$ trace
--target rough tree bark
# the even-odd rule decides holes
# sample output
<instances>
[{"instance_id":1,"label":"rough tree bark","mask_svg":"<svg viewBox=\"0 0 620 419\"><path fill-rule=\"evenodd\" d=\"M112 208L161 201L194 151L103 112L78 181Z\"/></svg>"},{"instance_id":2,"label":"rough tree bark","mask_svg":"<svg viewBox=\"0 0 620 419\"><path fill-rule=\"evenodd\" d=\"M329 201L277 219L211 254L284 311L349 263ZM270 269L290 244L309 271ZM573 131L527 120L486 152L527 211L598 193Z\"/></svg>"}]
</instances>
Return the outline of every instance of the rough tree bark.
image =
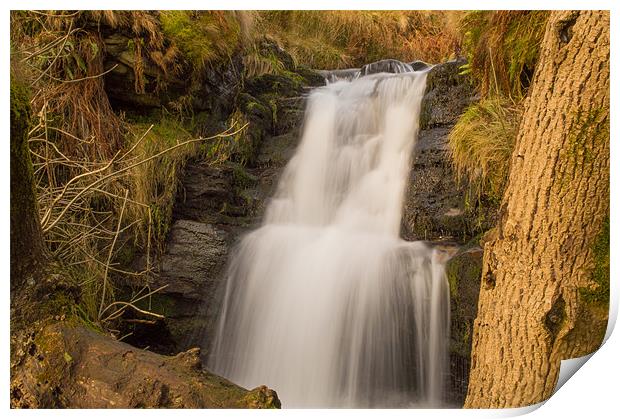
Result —
<instances>
[{"instance_id":1,"label":"rough tree bark","mask_svg":"<svg viewBox=\"0 0 620 419\"><path fill-rule=\"evenodd\" d=\"M45 252L36 204L33 182L33 171L27 141L27 136L29 124L29 100L26 87L17 81L11 80L10 133L11 154L10 155L10 251L11 295L24 288L24 284L37 273L45 261Z\"/></svg>"},{"instance_id":2,"label":"rough tree bark","mask_svg":"<svg viewBox=\"0 0 620 419\"><path fill-rule=\"evenodd\" d=\"M471 374L465 408L501 408L531 405L550 397L556 384L561 360L584 355L597 349L604 335L607 313L603 306L587 302L582 290L594 288L593 272L596 261L593 249L609 218L609 90L610 24L608 11L558 11L551 14L543 42L538 66L512 158L509 182L502 203L501 218L493 238L485 246L478 315L474 327Z\"/></svg>"}]
</instances>

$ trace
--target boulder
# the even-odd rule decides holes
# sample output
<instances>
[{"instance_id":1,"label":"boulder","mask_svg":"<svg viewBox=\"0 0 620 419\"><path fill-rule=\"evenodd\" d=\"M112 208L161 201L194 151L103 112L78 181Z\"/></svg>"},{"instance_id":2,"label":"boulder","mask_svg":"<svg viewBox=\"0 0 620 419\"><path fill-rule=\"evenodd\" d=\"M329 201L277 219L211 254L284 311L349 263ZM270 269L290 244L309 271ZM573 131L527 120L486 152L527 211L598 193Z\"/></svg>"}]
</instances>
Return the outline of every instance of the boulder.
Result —
<instances>
[{"instance_id":1,"label":"boulder","mask_svg":"<svg viewBox=\"0 0 620 419\"><path fill-rule=\"evenodd\" d=\"M415 60L417 61L410 62L409 64L414 71L419 71L424 70L430 67L430 64L420 60Z\"/></svg>"},{"instance_id":2,"label":"boulder","mask_svg":"<svg viewBox=\"0 0 620 419\"><path fill-rule=\"evenodd\" d=\"M269 57L281 63L285 71L294 71L296 68L294 60L290 54L280 47L278 43L268 37L264 37L259 40L256 43L257 52L264 57Z\"/></svg>"},{"instance_id":3,"label":"boulder","mask_svg":"<svg viewBox=\"0 0 620 419\"><path fill-rule=\"evenodd\" d=\"M392 59L386 59L367 64L361 67L360 71L361 75L367 75L379 73L401 73L411 71L412 69L409 65L398 60Z\"/></svg>"},{"instance_id":4,"label":"boulder","mask_svg":"<svg viewBox=\"0 0 620 419\"><path fill-rule=\"evenodd\" d=\"M199 349L192 349L174 356L165 356L136 348L87 328L74 319L51 323L32 333L19 350L11 370L11 380L10 403L13 408L250 408L279 408L281 404L276 393L263 385L249 391L203 369Z\"/></svg>"},{"instance_id":5,"label":"boulder","mask_svg":"<svg viewBox=\"0 0 620 419\"><path fill-rule=\"evenodd\" d=\"M320 71L314 70L302 65L298 65L294 72L302 78L306 88L309 88L321 86L325 84L325 79Z\"/></svg>"}]
</instances>

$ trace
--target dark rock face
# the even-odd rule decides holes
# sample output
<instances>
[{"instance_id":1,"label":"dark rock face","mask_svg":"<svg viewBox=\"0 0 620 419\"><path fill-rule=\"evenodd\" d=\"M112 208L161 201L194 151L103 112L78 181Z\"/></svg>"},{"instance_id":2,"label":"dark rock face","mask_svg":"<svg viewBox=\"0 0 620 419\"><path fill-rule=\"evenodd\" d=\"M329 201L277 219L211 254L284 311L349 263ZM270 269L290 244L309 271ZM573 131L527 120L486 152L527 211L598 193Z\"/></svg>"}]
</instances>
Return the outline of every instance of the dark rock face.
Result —
<instances>
[{"instance_id":1,"label":"dark rock face","mask_svg":"<svg viewBox=\"0 0 620 419\"><path fill-rule=\"evenodd\" d=\"M447 155L447 137L451 127L438 127L421 131L416 145L414 159L407 184L401 230L401 236L407 240L449 240L462 241L466 235L468 221L464 209L464 190L456 184L452 171L451 164Z\"/></svg>"},{"instance_id":2,"label":"dark rock face","mask_svg":"<svg viewBox=\"0 0 620 419\"><path fill-rule=\"evenodd\" d=\"M448 62L434 66L429 72L427 78L427 86L425 95L423 99L420 120L420 128L425 129L440 126L454 124L466 107L476 99L476 95L474 87L470 80L468 75L461 74L461 66L467 63L462 59Z\"/></svg>"},{"instance_id":3,"label":"dark rock face","mask_svg":"<svg viewBox=\"0 0 620 419\"><path fill-rule=\"evenodd\" d=\"M264 386L249 391L202 369L199 349L195 348L170 357L139 349L90 330L81 325L68 322L57 322L32 332L30 340L25 342L26 348L20 350L19 361L12 369L11 392L11 407L18 408L277 408L281 405L276 393Z\"/></svg>"},{"instance_id":4,"label":"dark rock face","mask_svg":"<svg viewBox=\"0 0 620 419\"><path fill-rule=\"evenodd\" d=\"M241 76L244 72L241 54L235 55L228 60L206 66L201 73L193 74L188 65L177 75L166 73L145 57L136 57L131 36L118 31L103 28L105 51L104 67L112 70L104 76L105 90L113 107L133 112L144 113L163 106L167 106L185 96L191 98L191 107L195 113L208 112L212 120L225 119L233 110L236 98L242 87ZM142 73L144 84L144 91L137 91L136 69Z\"/></svg>"},{"instance_id":5,"label":"dark rock face","mask_svg":"<svg viewBox=\"0 0 620 419\"><path fill-rule=\"evenodd\" d=\"M467 390L467 384L469 380L470 358L473 330L473 324L477 314L483 254L482 248L475 243L462 249L449 260L446 266L446 273L450 286L451 333L450 338L450 369L449 396L450 400L461 405L464 401Z\"/></svg>"},{"instance_id":6,"label":"dark rock face","mask_svg":"<svg viewBox=\"0 0 620 419\"><path fill-rule=\"evenodd\" d=\"M405 197L401 234L406 240L448 240L464 243L482 227L466 206L466 188L455 181L455 177L448 154L448 134L467 105L475 100L474 91L467 77L459 74L459 67L465 63L461 61L453 61L434 66L428 73L426 93L423 99L420 120L421 131L419 133Z\"/></svg>"},{"instance_id":7,"label":"dark rock face","mask_svg":"<svg viewBox=\"0 0 620 419\"><path fill-rule=\"evenodd\" d=\"M456 183L449 155L448 135L461 114L469 104L476 100L475 92L467 76L459 74L463 61L452 61L432 67L428 72L426 93L423 99L420 120L420 130L405 195L401 232L402 237L407 240L449 241L463 244L492 226L493 219L480 208L472 208L475 203L467 204L467 186ZM448 389L448 403L462 406L466 393L469 374L472 331L477 309L483 250L476 244L467 244L447 262L446 271L450 284L451 331L450 336L450 377Z\"/></svg>"},{"instance_id":8,"label":"dark rock face","mask_svg":"<svg viewBox=\"0 0 620 419\"><path fill-rule=\"evenodd\" d=\"M242 56L238 54L231 57L230 60L213 64L205 67L202 74L198 75L196 84L197 88L193 86L190 88L192 92L192 107L195 113L203 111L210 113L212 119L225 119L234 109L236 96L241 92L242 86L240 79L243 72Z\"/></svg>"},{"instance_id":9,"label":"dark rock face","mask_svg":"<svg viewBox=\"0 0 620 419\"><path fill-rule=\"evenodd\" d=\"M172 226L169 236L167 251L160 262L160 275L168 279L172 287L167 292L173 292L181 295L185 298L194 299L201 297L201 290L207 282L214 281L222 270L227 253L226 234L211 225L189 220L177 220Z\"/></svg>"},{"instance_id":10,"label":"dark rock face","mask_svg":"<svg viewBox=\"0 0 620 419\"><path fill-rule=\"evenodd\" d=\"M205 356L213 340L225 291L226 268L229 255L243 233L258 225L268 198L274 193L279 174L292 155L299 139L299 132L305 103L303 78L269 75L264 75L247 81L245 89L237 99L237 108L250 123L246 134L247 148L244 152L242 163L228 162L216 166L197 161L188 163L173 212L173 223L168 237L166 250L158 262L158 270L150 288L168 286L152 297L152 307L165 315L165 320L152 329L151 334L168 335L168 343L152 348L164 353L174 353L196 346L201 346ZM152 341L146 336L140 336L141 341Z\"/></svg>"}]
</instances>

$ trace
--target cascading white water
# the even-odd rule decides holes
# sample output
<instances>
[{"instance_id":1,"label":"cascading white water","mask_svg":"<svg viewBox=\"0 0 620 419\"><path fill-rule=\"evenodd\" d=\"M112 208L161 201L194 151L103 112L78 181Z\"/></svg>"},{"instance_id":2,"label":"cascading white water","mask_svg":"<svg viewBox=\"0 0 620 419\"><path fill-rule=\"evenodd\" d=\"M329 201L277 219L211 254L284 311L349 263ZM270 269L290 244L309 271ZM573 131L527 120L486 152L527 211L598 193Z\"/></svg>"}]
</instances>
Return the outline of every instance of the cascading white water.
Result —
<instances>
[{"instance_id":1,"label":"cascading white water","mask_svg":"<svg viewBox=\"0 0 620 419\"><path fill-rule=\"evenodd\" d=\"M213 371L247 388L265 384L277 391L284 407L398 407L433 406L441 403L444 376L447 372L448 292L440 252L421 242L404 242L399 236L404 190L418 128L418 119L426 78L424 71L398 74L383 73L343 80L313 90L308 100L302 141L283 174L277 192L270 202L262 226L244 237L230 260L225 301L209 365Z\"/></svg>"}]
</instances>

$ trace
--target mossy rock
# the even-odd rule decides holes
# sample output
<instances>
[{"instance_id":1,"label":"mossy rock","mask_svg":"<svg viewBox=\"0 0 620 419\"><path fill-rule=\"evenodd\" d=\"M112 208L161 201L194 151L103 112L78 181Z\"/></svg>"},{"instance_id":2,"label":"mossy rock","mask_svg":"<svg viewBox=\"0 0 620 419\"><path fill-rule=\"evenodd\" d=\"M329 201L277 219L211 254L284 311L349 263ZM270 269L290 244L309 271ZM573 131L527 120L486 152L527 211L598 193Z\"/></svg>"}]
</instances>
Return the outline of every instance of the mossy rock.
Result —
<instances>
[{"instance_id":1,"label":"mossy rock","mask_svg":"<svg viewBox=\"0 0 620 419\"><path fill-rule=\"evenodd\" d=\"M422 101L419 126L423 129L455 123L458 118L467 106L475 99L476 93L470 76L462 73L461 67L467 63L464 59L445 62L430 69L427 76L426 92Z\"/></svg>"},{"instance_id":2,"label":"mossy rock","mask_svg":"<svg viewBox=\"0 0 620 419\"><path fill-rule=\"evenodd\" d=\"M284 166L290 159L294 153L298 138L295 133L290 132L290 133L269 138L262 147L257 159L257 163L262 167Z\"/></svg>"},{"instance_id":3,"label":"mossy rock","mask_svg":"<svg viewBox=\"0 0 620 419\"><path fill-rule=\"evenodd\" d=\"M264 57L269 57L273 60L277 62L285 71L295 71L295 63L291 55L286 51L279 46L276 42L264 36L257 44L257 48L260 55Z\"/></svg>"},{"instance_id":4,"label":"mossy rock","mask_svg":"<svg viewBox=\"0 0 620 419\"><path fill-rule=\"evenodd\" d=\"M246 80L245 91L255 97L259 97L266 94L274 94L280 97L293 97L302 94L303 90L303 84L299 77L295 77L294 73L283 75L266 74Z\"/></svg>"},{"instance_id":5,"label":"mossy rock","mask_svg":"<svg viewBox=\"0 0 620 419\"><path fill-rule=\"evenodd\" d=\"M251 130L260 130L266 132L271 132L273 125L273 111L268 101L253 96L247 92L243 92L239 96L237 101L239 110L245 115L252 125Z\"/></svg>"},{"instance_id":6,"label":"mossy rock","mask_svg":"<svg viewBox=\"0 0 620 419\"><path fill-rule=\"evenodd\" d=\"M61 321L48 324L33 331L29 347L22 355L20 362L13 366L11 377L11 407L44 408L280 408L280 402L276 393L263 385L249 391L203 369L200 358L200 351L195 348L174 356L165 356L131 346L67 321Z\"/></svg>"},{"instance_id":7,"label":"mossy rock","mask_svg":"<svg viewBox=\"0 0 620 419\"><path fill-rule=\"evenodd\" d=\"M303 80L305 85L312 87L316 87L321 86L325 84L325 77L316 71L304 66L300 65L295 69L295 73L299 75Z\"/></svg>"}]
</instances>

